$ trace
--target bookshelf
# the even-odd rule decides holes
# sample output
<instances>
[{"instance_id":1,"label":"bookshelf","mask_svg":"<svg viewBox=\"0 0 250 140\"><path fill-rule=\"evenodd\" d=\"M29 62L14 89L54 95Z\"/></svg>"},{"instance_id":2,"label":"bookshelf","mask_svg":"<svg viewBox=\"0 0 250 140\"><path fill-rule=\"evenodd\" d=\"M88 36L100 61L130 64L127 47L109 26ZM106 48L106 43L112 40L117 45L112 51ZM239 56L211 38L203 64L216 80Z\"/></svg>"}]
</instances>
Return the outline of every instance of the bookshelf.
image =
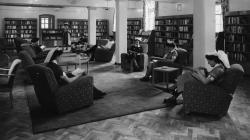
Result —
<instances>
[{"instance_id":1,"label":"bookshelf","mask_svg":"<svg viewBox=\"0 0 250 140\"><path fill-rule=\"evenodd\" d=\"M229 59L229 60L231 64L236 63L238 63L242 65L244 69L246 74L249 75L250 73L250 11L233 11L235 12L230 12L225 15L225 22L224 26L225 32L225 52L227 52Z\"/></svg>"},{"instance_id":2,"label":"bookshelf","mask_svg":"<svg viewBox=\"0 0 250 140\"><path fill-rule=\"evenodd\" d=\"M166 44L168 39L172 40L176 40L177 44L179 47L187 49L189 53L190 58L189 62L191 63L192 61L191 59L193 47L192 45L193 25L193 16L191 15L180 15L176 16L169 16L157 17L155 20L155 42L154 55L157 56L162 57L168 50L169 52L169 48Z\"/></svg>"},{"instance_id":3,"label":"bookshelf","mask_svg":"<svg viewBox=\"0 0 250 140\"><path fill-rule=\"evenodd\" d=\"M4 19L5 23L5 37L7 40L8 44L13 44L14 42L14 38L19 37L20 37L28 41L29 41L33 38L37 36L37 19L33 18L6 18Z\"/></svg>"},{"instance_id":4,"label":"bookshelf","mask_svg":"<svg viewBox=\"0 0 250 140\"><path fill-rule=\"evenodd\" d=\"M63 37L62 36L63 30L59 29L43 29L42 32L42 41L45 46L49 47L62 46L63 44L63 39L62 41Z\"/></svg>"},{"instance_id":5,"label":"bookshelf","mask_svg":"<svg viewBox=\"0 0 250 140\"><path fill-rule=\"evenodd\" d=\"M127 38L131 44L134 44L135 42L135 35L136 37L139 33L140 29L144 28L143 27L143 25L142 18L128 18L127 21Z\"/></svg>"},{"instance_id":6,"label":"bookshelf","mask_svg":"<svg viewBox=\"0 0 250 140\"><path fill-rule=\"evenodd\" d=\"M58 28L59 29L63 30L64 29L64 25L66 22L69 26L69 27L71 34L71 38L73 42L77 41L81 36L82 35L86 36L87 38L88 34L88 21L84 19L59 19L57 20Z\"/></svg>"},{"instance_id":7,"label":"bookshelf","mask_svg":"<svg viewBox=\"0 0 250 140\"><path fill-rule=\"evenodd\" d=\"M109 28L108 30L109 23L108 25L108 20L104 19L97 19L96 22L96 38L97 40L108 37L109 33Z\"/></svg>"}]
</instances>

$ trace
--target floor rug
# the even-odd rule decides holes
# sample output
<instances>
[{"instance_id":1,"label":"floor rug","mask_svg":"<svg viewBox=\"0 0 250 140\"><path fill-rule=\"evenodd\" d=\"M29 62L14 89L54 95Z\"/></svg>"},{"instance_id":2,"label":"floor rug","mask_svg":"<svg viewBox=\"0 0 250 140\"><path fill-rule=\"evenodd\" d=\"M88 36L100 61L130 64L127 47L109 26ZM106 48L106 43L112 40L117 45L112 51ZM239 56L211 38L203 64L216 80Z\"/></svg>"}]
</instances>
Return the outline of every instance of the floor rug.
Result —
<instances>
[{"instance_id":1,"label":"floor rug","mask_svg":"<svg viewBox=\"0 0 250 140\"><path fill-rule=\"evenodd\" d=\"M94 101L94 105L76 111L61 115L57 115L44 111L38 103L33 87L34 86L26 86L26 91L32 124L33 132L38 133L77 125L107 119L126 115L140 112L144 111L157 109L166 107L162 104L163 98L170 96L171 95L158 89L153 87L150 82L141 82L135 74L127 74L123 73L118 69L111 66L99 70L95 70L89 73L94 76L94 83L96 87L106 92L108 94L102 99Z\"/></svg>"}]
</instances>

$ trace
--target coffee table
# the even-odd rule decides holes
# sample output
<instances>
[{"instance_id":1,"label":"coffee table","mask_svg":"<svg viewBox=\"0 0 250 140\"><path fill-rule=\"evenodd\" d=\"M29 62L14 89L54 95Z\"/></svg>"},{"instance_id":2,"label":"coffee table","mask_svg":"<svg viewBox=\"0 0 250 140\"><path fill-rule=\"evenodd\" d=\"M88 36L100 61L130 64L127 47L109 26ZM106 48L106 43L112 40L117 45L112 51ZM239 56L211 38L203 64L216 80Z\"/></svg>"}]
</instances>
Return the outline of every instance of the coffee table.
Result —
<instances>
[{"instance_id":1,"label":"coffee table","mask_svg":"<svg viewBox=\"0 0 250 140\"><path fill-rule=\"evenodd\" d=\"M66 66L67 71L68 71L68 67L71 65L74 65L76 70L77 66L78 66L80 69L82 64L86 64L87 74L88 72L88 70L90 57L86 55L82 56L80 54L72 53L63 53L62 55L62 59L60 63L58 64L61 66Z\"/></svg>"},{"instance_id":2,"label":"coffee table","mask_svg":"<svg viewBox=\"0 0 250 140\"><path fill-rule=\"evenodd\" d=\"M170 67L166 66L161 66L163 67L158 67L153 69L152 78L152 84L155 86L168 91L170 90L170 87L174 86L174 83L169 83L169 74L173 73L174 72L178 72L179 70L179 68ZM163 74L162 79L162 81L161 82L155 81L160 79L156 79L157 74L160 74L161 73Z\"/></svg>"}]
</instances>

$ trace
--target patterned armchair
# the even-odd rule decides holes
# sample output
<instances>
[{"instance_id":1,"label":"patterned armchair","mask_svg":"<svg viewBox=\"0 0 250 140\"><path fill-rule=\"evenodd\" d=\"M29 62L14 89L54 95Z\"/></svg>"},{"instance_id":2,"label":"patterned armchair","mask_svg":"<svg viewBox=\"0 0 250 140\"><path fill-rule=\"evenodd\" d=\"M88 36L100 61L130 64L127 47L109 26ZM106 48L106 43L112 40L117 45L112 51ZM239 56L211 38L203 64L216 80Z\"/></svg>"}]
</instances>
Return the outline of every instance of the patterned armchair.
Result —
<instances>
[{"instance_id":1,"label":"patterned armchair","mask_svg":"<svg viewBox=\"0 0 250 140\"><path fill-rule=\"evenodd\" d=\"M195 112L209 114L213 115L217 115L221 117L225 115L226 115L227 112L235 90L238 84L242 78L244 73L244 71L241 65L237 64L232 64L231 68L227 69L225 73L222 78L222 81L217 85L211 84L205 85L198 81L191 81L187 83L184 85L183 102L184 108L186 113Z\"/></svg>"},{"instance_id":2,"label":"patterned armchair","mask_svg":"<svg viewBox=\"0 0 250 140\"><path fill-rule=\"evenodd\" d=\"M60 86L57 82L52 71L52 70L45 66L40 64L34 64L36 65L29 66L27 69L30 76L34 84L35 93L41 106L50 111L52 111L58 113L63 113L71 111L82 108L83 107L89 106L93 104L93 77L89 76L83 76L76 80L64 86Z\"/></svg>"}]
</instances>

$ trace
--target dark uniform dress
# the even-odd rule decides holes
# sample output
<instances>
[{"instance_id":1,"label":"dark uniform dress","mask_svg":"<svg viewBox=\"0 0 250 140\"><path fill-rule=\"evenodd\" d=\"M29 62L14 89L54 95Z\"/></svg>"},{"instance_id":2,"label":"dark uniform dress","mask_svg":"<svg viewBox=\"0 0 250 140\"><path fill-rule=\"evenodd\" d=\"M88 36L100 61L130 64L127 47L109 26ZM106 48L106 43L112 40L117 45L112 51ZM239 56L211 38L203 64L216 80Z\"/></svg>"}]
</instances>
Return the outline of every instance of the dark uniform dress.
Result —
<instances>
[{"instance_id":1,"label":"dark uniform dress","mask_svg":"<svg viewBox=\"0 0 250 140\"><path fill-rule=\"evenodd\" d=\"M206 76L213 81L214 84L218 84L219 83L221 79L220 77L224 74L225 70L225 69L224 65L220 64L217 64ZM197 80L196 78L192 76L192 72L191 71L187 71L189 72L186 72L181 75L177 78L177 88L178 92L184 91L184 84L189 81L192 80Z\"/></svg>"}]
</instances>

